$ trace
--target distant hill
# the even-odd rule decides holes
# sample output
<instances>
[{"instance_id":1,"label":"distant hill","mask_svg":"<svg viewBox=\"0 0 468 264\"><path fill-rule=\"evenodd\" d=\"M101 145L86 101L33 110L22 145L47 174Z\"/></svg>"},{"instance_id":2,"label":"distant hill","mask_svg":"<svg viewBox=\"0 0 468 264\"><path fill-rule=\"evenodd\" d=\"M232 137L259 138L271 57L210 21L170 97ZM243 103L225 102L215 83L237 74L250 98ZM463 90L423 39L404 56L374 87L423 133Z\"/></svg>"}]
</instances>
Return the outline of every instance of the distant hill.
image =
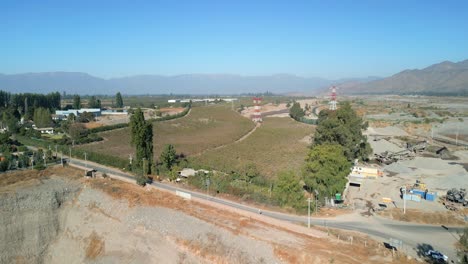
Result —
<instances>
[{"instance_id":1,"label":"distant hill","mask_svg":"<svg viewBox=\"0 0 468 264\"><path fill-rule=\"evenodd\" d=\"M468 59L457 63L446 61L436 64L420 70L405 70L390 77L370 82L358 84L342 88L340 92L347 94L409 94L432 95L468 95Z\"/></svg>"},{"instance_id":2,"label":"distant hill","mask_svg":"<svg viewBox=\"0 0 468 264\"><path fill-rule=\"evenodd\" d=\"M190 74L170 76L154 75L142 75L119 78L105 79L95 77L85 73L65 72L47 72L45 73L31 73L8 75L0 74L0 90L15 92L31 92L46 93L56 91L64 91L70 94L113 94L119 91L125 94L222 94L258 93L267 91L279 94L292 93L312 95L316 93L317 89L330 86L331 84L352 81L357 81L361 79L353 79L331 80L320 78L308 78L285 74L280 74L265 76L247 76L224 74Z\"/></svg>"}]
</instances>

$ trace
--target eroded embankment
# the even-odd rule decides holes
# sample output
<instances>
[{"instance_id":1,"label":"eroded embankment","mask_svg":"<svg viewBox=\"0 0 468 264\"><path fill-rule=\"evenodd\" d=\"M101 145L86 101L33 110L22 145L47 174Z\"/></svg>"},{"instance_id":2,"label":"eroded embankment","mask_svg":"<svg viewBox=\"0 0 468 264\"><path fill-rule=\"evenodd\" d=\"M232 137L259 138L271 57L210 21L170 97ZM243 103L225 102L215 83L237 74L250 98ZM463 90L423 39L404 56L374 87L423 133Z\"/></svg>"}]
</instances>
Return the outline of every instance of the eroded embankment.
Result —
<instances>
[{"instance_id":1,"label":"eroded embankment","mask_svg":"<svg viewBox=\"0 0 468 264\"><path fill-rule=\"evenodd\" d=\"M55 239L59 232L62 224L60 219L59 212L66 202L70 200L76 194L79 189L78 185L61 179L52 178L50 179L41 180L39 185L32 185L24 187L18 187L8 190L0 190L0 263L43 263L43 257L50 243Z\"/></svg>"}]
</instances>

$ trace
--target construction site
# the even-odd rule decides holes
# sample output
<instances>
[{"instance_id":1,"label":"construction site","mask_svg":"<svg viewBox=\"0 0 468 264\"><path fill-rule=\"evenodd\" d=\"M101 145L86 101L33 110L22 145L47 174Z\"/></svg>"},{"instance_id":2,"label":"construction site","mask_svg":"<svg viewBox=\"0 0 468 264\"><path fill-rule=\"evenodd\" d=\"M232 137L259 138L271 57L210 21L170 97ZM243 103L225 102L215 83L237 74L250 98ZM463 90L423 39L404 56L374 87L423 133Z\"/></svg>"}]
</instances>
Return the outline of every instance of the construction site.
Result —
<instances>
[{"instance_id":1,"label":"construction site","mask_svg":"<svg viewBox=\"0 0 468 264\"><path fill-rule=\"evenodd\" d=\"M463 140L466 136L467 119L462 116L467 113L463 107L459 107L453 112L461 115L448 118L442 122L407 122L405 113L393 116L372 114L363 116L369 120L369 128L364 132L373 150L369 162L357 164L349 176L349 183L344 195L347 205L356 210L365 212L369 215L374 213L399 220L433 224L453 224L464 225L468 220L468 196L466 192L468 185L468 155L467 144ZM390 97L379 101L381 109L376 109L377 99L371 97L364 108L368 111L380 111L384 112L386 107L397 109L395 101L401 104L418 105L418 109L423 109L430 115L435 115L439 109L434 106L439 103L429 101L425 98L395 98ZM456 128L447 134L447 127ZM428 109L438 109L431 113Z\"/></svg>"}]
</instances>

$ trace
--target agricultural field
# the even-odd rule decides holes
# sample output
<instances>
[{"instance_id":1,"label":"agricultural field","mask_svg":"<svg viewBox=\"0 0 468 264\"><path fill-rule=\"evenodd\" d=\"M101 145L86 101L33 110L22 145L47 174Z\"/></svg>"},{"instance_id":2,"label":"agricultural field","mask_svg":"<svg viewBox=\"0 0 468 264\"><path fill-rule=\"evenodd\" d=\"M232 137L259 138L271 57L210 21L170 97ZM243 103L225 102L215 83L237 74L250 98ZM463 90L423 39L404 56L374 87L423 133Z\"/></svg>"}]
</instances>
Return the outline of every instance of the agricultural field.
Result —
<instances>
[{"instance_id":1,"label":"agricultural field","mask_svg":"<svg viewBox=\"0 0 468 264\"><path fill-rule=\"evenodd\" d=\"M165 144L173 144L178 152L188 156L203 152L203 151L233 142L240 138L254 128L255 124L248 119L241 116L236 112L231 110L230 105L211 105L202 107L194 107L187 116L173 120L153 123L154 143L154 151L156 158L160 155L162 149ZM130 133L129 128L124 128L100 133L99 135L103 137L104 141L81 146L79 148L95 152L108 154L117 156L121 158L128 158L130 154L134 154L134 148L130 146Z\"/></svg>"},{"instance_id":2,"label":"agricultural field","mask_svg":"<svg viewBox=\"0 0 468 264\"><path fill-rule=\"evenodd\" d=\"M299 173L305 158L310 142L310 137L314 130L315 126L300 123L288 118L269 117L264 119L263 124L253 133L244 140L213 150L207 151L199 156L193 157L190 160L195 164L223 171L240 170L250 163L255 164L259 172L263 175L269 177L275 177L279 171L290 170Z\"/></svg>"}]
</instances>

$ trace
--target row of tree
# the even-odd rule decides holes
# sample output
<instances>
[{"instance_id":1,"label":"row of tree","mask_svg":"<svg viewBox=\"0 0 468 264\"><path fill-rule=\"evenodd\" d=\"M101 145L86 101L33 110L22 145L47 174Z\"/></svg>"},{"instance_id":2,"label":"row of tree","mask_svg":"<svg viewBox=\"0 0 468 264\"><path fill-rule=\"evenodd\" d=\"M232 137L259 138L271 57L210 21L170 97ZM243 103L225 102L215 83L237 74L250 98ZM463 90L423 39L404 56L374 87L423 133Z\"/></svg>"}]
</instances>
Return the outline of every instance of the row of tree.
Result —
<instances>
[{"instance_id":1,"label":"row of tree","mask_svg":"<svg viewBox=\"0 0 468 264\"><path fill-rule=\"evenodd\" d=\"M87 107L90 108L102 108L101 100L97 98L95 97L97 96L90 96L88 100ZM80 109L82 105L81 101L81 97L78 95L74 95L73 98L73 102L71 106L74 109ZM115 97L115 107L118 108L123 108L124 105L122 96L120 92L118 92Z\"/></svg>"},{"instance_id":2,"label":"row of tree","mask_svg":"<svg viewBox=\"0 0 468 264\"><path fill-rule=\"evenodd\" d=\"M134 164L138 168L142 168L143 175L150 174L153 163L153 128L152 123L145 120L143 112L139 107L133 114L130 119L131 145L135 147L136 158Z\"/></svg>"}]
</instances>

